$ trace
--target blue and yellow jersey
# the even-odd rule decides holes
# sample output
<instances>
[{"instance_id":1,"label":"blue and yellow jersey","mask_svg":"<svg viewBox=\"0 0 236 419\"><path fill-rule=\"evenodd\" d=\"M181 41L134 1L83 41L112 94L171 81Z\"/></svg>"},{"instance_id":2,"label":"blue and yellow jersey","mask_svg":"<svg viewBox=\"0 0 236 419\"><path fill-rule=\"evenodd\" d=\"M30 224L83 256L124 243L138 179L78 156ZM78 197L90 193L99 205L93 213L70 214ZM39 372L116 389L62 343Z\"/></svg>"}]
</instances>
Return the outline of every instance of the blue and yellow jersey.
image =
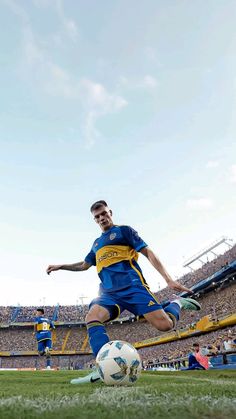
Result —
<instances>
[{"instance_id":1,"label":"blue and yellow jersey","mask_svg":"<svg viewBox=\"0 0 236 419\"><path fill-rule=\"evenodd\" d=\"M42 316L35 318L35 325L36 337L38 341L46 339L51 339L51 329L54 328L54 324L48 319Z\"/></svg>"},{"instance_id":2,"label":"blue and yellow jersey","mask_svg":"<svg viewBox=\"0 0 236 419\"><path fill-rule=\"evenodd\" d=\"M141 270L137 262L138 258L138 251L147 246L147 244L142 240L134 229L128 226L113 226L108 231L103 233L98 239L96 239L89 254L86 256L85 261L95 266L101 281L100 287L102 291L111 292L126 288L133 284L146 284L146 283Z\"/></svg>"}]
</instances>

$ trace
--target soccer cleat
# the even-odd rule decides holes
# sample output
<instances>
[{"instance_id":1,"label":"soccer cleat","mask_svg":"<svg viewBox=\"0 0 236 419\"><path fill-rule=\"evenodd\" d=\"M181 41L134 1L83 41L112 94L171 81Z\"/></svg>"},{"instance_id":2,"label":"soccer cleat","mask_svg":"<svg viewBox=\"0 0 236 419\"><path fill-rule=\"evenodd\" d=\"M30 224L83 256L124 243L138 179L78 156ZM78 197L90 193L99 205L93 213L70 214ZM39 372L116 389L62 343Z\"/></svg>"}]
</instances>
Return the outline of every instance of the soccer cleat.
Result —
<instances>
[{"instance_id":1,"label":"soccer cleat","mask_svg":"<svg viewBox=\"0 0 236 419\"><path fill-rule=\"evenodd\" d=\"M201 305L195 300L191 298L183 298L181 296L179 300L181 304L181 308L184 310L192 310L197 311L201 310Z\"/></svg>"},{"instance_id":2,"label":"soccer cleat","mask_svg":"<svg viewBox=\"0 0 236 419\"><path fill-rule=\"evenodd\" d=\"M100 382L101 380L100 374L99 374L97 370L94 370L93 372L89 374L84 377L82 377L75 379L73 379L69 382L72 384L82 384L91 383Z\"/></svg>"}]
</instances>

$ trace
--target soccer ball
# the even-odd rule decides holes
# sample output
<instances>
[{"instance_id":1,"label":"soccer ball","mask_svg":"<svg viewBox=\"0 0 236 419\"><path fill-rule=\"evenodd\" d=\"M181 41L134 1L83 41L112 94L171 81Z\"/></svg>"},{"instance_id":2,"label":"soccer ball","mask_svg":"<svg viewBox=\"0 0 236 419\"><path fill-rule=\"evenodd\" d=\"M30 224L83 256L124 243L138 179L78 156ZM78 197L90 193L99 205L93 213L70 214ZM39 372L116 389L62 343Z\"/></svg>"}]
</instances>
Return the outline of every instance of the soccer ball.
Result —
<instances>
[{"instance_id":1,"label":"soccer ball","mask_svg":"<svg viewBox=\"0 0 236 419\"><path fill-rule=\"evenodd\" d=\"M141 361L140 357L137 351L132 345L125 341L115 340L107 343L102 347L97 355L96 360L96 365L102 380L106 385L132 385L137 380L142 368Z\"/></svg>"}]
</instances>

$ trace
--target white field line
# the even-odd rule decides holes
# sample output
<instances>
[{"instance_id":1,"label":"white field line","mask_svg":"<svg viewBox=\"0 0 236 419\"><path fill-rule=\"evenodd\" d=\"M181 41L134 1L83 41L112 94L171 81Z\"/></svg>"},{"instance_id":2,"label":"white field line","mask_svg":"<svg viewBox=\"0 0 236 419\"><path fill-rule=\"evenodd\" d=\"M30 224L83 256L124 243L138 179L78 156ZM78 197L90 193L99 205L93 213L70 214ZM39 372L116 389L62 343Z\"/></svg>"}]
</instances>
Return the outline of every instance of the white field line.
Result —
<instances>
[{"instance_id":1,"label":"white field line","mask_svg":"<svg viewBox=\"0 0 236 419\"><path fill-rule=\"evenodd\" d=\"M152 389L152 387L142 386L138 387L98 387L93 393L88 396L83 395L63 396L58 396L53 399L45 398L30 399L19 396L11 397L4 399L0 399L0 407L6 407L17 410L22 408L39 412L54 411L76 407L89 406L95 406L99 404L109 408L125 408L129 407L147 409L145 408L158 406L166 409L168 406L175 407L186 404L186 396L174 396L170 392L160 394L157 389ZM229 408L236 408L236 401L226 396L220 397L213 397L209 394L204 396L188 396L187 403L194 403L206 406L207 411L216 408L220 411Z\"/></svg>"}]
</instances>

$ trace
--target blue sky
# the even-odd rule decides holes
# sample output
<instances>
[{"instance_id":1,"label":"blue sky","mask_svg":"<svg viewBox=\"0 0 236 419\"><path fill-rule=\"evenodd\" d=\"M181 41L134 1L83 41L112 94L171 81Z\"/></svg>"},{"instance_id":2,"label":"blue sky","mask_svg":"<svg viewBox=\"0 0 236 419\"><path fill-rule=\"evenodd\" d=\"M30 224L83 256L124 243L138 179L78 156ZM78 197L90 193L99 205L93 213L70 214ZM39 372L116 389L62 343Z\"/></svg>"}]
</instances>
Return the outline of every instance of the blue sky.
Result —
<instances>
[{"instance_id":1,"label":"blue sky","mask_svg":"<svg viewBox=\"0 0 236 419\"><path fill-rule=\"evenodd\" d=\"M99 231L89 212L90 205L97 199L106 199L114 211L114 222L132 225L158 254L174 278L182 272L182 261L224 234L235 241L236 185L236 1L207 0L194 2L169 0L126 1L18 0L0 0L0 7L0 179L0 233L1 283L0 304L76 303L82 294L89 298L96 296L98 285L96 271L92 269L85 273L58 272L48 277L44 272L49 263L72 263L84 259ZM141 256L140 263L153 292L164 282Z\"/></svg>"}]
</instances>

